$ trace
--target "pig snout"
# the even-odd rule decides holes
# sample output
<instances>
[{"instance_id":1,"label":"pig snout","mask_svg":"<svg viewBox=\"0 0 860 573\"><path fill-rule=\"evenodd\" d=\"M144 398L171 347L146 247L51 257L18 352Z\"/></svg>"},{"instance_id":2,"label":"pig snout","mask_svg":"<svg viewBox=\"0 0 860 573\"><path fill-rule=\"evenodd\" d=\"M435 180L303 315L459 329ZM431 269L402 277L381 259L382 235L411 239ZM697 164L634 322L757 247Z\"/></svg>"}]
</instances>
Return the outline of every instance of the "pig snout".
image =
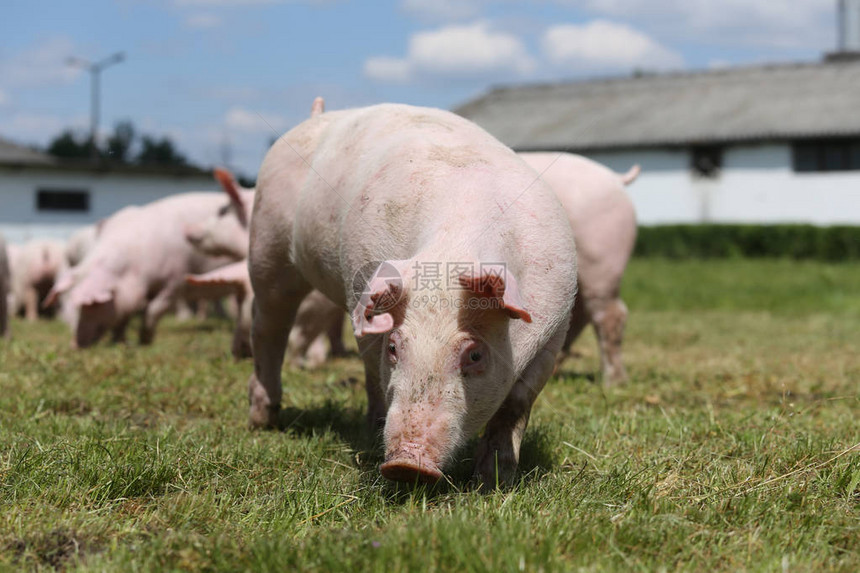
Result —
<instances>
[{"instance_id":1,"label":"pig snout","mask_svg":"<svg viewBox=\"0 0 860 573\"><path fill-rule=\"evenodd\" d=\"M456 446L456 440L449 434L453 424L449 416L434 408L428 408L424 405L415 405L402 411L395 406L389 410L384 433L386 448L385 462L379 468L383 477L393 481L435 483L443 477L441 469L450 453Z\"/></svg>"},{"instance_id":2,"label":"pig snout","mask_svg":"<svg viewBox=\"0 0 860 573\"><path fill-rule=\"evenodd\" d=\"M427 453L425 448L417 444L406 442L400 444L396 449L386 456L386 460L379 468L381 475L391 481L407 482L436 483L444 476L433 459Z\"/></svg>"},{"instance_id":3,"label":"pig snout","mask_svg":"<svg viewBox=\"0 0 860 573\"><path fill-rule=\"evenodd\" d=\"M204 233L202 228L198 225L191 224L187 224L184 229L184 234L187 241L193 245L198 246L202 242Z\"/></svg>"}]
</instances>

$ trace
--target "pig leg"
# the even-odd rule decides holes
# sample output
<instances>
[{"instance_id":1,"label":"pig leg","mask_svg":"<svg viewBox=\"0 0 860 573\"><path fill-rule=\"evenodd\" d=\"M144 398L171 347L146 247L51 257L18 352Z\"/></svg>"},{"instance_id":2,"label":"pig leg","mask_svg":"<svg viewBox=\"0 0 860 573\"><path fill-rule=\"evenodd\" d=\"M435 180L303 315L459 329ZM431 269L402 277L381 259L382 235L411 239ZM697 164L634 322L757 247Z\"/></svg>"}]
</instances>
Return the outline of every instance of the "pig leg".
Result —
<instances>
[{"instance_id":1,"label":"pig leg","mask_svg":"<svg viewBox=\"0 0 860 573\"><path fill-rule=\"evenodd\" d=\"M579 336L589 321L589 317L585 307L584 301L578 296L571 313L570 325L560 351L556 359L555 366L556 371L560 368L563 362L570 356L572 344Z\"/></svg>"},{"instance_id":2,"label":"pig leg","mask_svg":"<svg viewBox=\"0 0 860 573\"><path fill-rule=\"evenodd\" d=\"M379 373L383 336L365 336L358 339L359 351L364 362L366 382L365 386L368 403L367 421L371 431L378 432L384 428L387 408L381 385Z\"/></svg>"},{"instance_id":3,"label":"pig leg","mask_svg":"<svg viewBox=\"0 0 860 573\"><path fill-rule=\"evenodd\" d=\"M333 316L326 331L329 340L330 350L331 357L341 357L346 356L347 352L343 342L343 332L344 318L342 312L338 312L337 316Z\"/></svg>"},{"instance_id":4,"label":"pig leg","mask_svg":"<svg viewBox=\"0 0 860 573\"><path fill-rule=\"evenodd\" d=\"M289 334L294 322L300 303L312 287L293 269L276 269L266 268L256 269L252 268L252 278L256 270L261 275L279 274L275 277L260 277L254 283L255 297L251 335L255 370L249 380L249 426L254 427L277 427L282 394L281 371Z\"/></svg>"},{"instance_id":5,"label":"pig leg","mask_svg":"<svg viewBox=\"0 0 860 573\"><path fill-rule=\"evenodd\" d=\"M175 302L175 290L167 288L158 293L149 303L146 307L140 329L140 345L147 345L151 344L154 338L156 326L161 317L168 312Z\"/></svg>"},{"instance_id":6,"label":"pig leg","mask_svg":"<svg viewBox=\"0 0 860 573\"><path fill-rule=\"evenodd\" d=\"M327 350L324 336L319 334L313 341L307 350L304 357L304 367L310 369L314 369L319 367L324 364L327 358Z\"/></svg>"},{"instance_id":7,"label":"pig leg","mask_svg":"<svg viewBox=\"0 0 860 573\"><path fill-rule=\"evenodd\" d=\"M626 381L627 376L622 359L622 339L628 313L626 305L620 298L614 298L606 302L599 303L592 311L592 319L597 336L601 357L604 386L608 387Z\"/></svg>"},{"instance_id":8,"label":"pig leg","mask_svg":"<svg viewBox=\"0 0 860 573\"><path fill-rule=\"evenodd\" d=\"M304 326L307 326L297 322L289 334L287 348L287 361L292 368L301 368L304 356L310 347L312 340L311 335Z\"/></svg>"},{"instance_id":9,"label":"pig leg","mask_svg":"<svg viewBox=\"0 0 860 573\"><path fill-rule=\"evenodd\" d=\"M33 287L28 287L24 293L24 297L25 317L27 321L34 322L38 320L38 309L39 299L38 290Z\"/></svg>"},{"instance_id":10,"label":"pig leg","mask_svg":"<svg viewBox=\"0 0 860 573\"><path fill-rule=\"evenodd\" d=\"M197 307L195 313L195 318L200 321L203 321L207 319L210 313L210 304L208 300L203 300L201 299L196 301Z\"/></svg>"},{"instance_id":11,"label":"pig leg","mask_svg":"<svg viewBox=\"0 0 860 573\"><path fill-rule=\"evenodd\" d=\"M130 321L130 317L124 319L112 329L112 343L117 344L126 342L126 331Z\"/></svg>"},{"instance_id":12,"label":"pig leg","mask_svg":"<svg viewBox=\"0 0 860 573\"><path fill-rule=\"evenodd\" d=\"M237 360L252 357L250 328L253 300L253 296L236 296L235 305L237 309L236 324L231 350L233 357Z\"/></svg>"},{"instance_id":13,"label":"pig leg","mask_svg":"<svg viewBox=\"0 0 860 573\"><path fill-rule=\"evenodd\" d=\"M188 301L183 298L179 298L176 302L175 306L176 310L175 312L177 321L184 322L190 320L192 316L192 310Z\"/></svg>"},{"instance_id":14,"label":"pig leg","mask_svg":"<svg viewBox=\"0 0 860 573\"><path fill-rule=\"evenodd\" d=\"M8 327L9 319L8 298L4 292L4 289L0 288L0 338L10 338L10 332Z\"/></svg>"},{"instance_id":15,"label":"pig leg","mask_svg":"<svg viewBox=\"0 0 860 573\"><path fill-rule=\"evenodd\" d=\"M511 482L515 475L519 459L521 442L528 423L531 407L553 371L556 357L564 340L567 328L565 324L550 340L531 362L488 424L478 446L476 457L476 472L486 486Z\"/></svg>"}]
</instances>

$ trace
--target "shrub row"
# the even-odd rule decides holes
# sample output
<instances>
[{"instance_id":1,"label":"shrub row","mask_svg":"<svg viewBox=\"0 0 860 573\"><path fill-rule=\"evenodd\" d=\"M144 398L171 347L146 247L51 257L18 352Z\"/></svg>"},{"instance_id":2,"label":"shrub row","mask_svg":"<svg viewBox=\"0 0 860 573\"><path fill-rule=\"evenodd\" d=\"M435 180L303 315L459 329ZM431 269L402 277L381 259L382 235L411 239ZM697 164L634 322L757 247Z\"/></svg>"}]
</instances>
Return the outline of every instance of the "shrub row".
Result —
<instances>
[{"instance_id":1,"label":"shrub row","mask_svg":"<svg viewBox=\"0 0 860 573\"><path fill-rule=\"evenodd\" d=\"M634 255L642 257L661 257L677 259L691 258L762 257L777 258L810 259L833 261L860 260L860 226L841 226L821 227L800 224L758 225L703 224L695 225L640 226Z\"/></svg>"}]
</instances>

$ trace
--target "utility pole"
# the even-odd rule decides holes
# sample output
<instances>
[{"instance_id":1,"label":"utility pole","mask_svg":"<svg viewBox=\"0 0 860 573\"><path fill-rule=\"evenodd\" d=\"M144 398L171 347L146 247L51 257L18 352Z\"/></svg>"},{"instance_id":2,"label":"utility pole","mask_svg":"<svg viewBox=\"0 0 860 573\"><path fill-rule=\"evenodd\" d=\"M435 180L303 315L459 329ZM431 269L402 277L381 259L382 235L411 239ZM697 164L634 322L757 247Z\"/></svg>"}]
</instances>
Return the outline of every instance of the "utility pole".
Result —
<instances>
[{"instance_id":1,"label":"utility pole","mask_svg":"<svg viewBox=\"0 0 860 573\"><path fill-rule=\"evenodd\" d=\"M84 69L90 73L91 77L91 101L90 124L90 156L93 163L98 159L97 136L100 112L100 75L103 70L111 65L124 61L125 57L124 52L118 52L97 62L93 63L81 58L72 57L67 60L68 65L74 66Z\"/></svg>"}]
</instances>

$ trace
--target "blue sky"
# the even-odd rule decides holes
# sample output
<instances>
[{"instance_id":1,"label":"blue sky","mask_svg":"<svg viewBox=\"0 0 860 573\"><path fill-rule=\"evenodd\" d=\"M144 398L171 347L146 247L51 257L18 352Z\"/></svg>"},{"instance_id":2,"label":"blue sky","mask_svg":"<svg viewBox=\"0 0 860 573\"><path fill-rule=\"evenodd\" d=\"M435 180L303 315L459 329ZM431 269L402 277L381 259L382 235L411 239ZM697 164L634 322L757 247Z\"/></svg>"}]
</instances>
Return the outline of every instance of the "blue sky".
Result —
<instances>
[{"instance_id":1,"label":"blue sky","mask_svg":"<svg viewBox=\"0 0 860 573\"><path fill-rule=\"evenodd\" d=\"M130 119L144 132L170 135L193 160L212 166L228 158L232 167L253 176L271 139L307 116L313 97L323 95L329 110L387 101L451 108L495 85L627 74L636 69L651 71L683 70L765 62L810 61L835 48L835 0L391 0L375 2L352 0L108 0L59 2L4 0L0 15L0 135L23 143L44 144L64 127L86 130L89 110L89 80L83 72L64 64L70 55L95 60L122 49L128 59L103 73L102 131L121 119Z\"/></svg>"}]
</instances>

